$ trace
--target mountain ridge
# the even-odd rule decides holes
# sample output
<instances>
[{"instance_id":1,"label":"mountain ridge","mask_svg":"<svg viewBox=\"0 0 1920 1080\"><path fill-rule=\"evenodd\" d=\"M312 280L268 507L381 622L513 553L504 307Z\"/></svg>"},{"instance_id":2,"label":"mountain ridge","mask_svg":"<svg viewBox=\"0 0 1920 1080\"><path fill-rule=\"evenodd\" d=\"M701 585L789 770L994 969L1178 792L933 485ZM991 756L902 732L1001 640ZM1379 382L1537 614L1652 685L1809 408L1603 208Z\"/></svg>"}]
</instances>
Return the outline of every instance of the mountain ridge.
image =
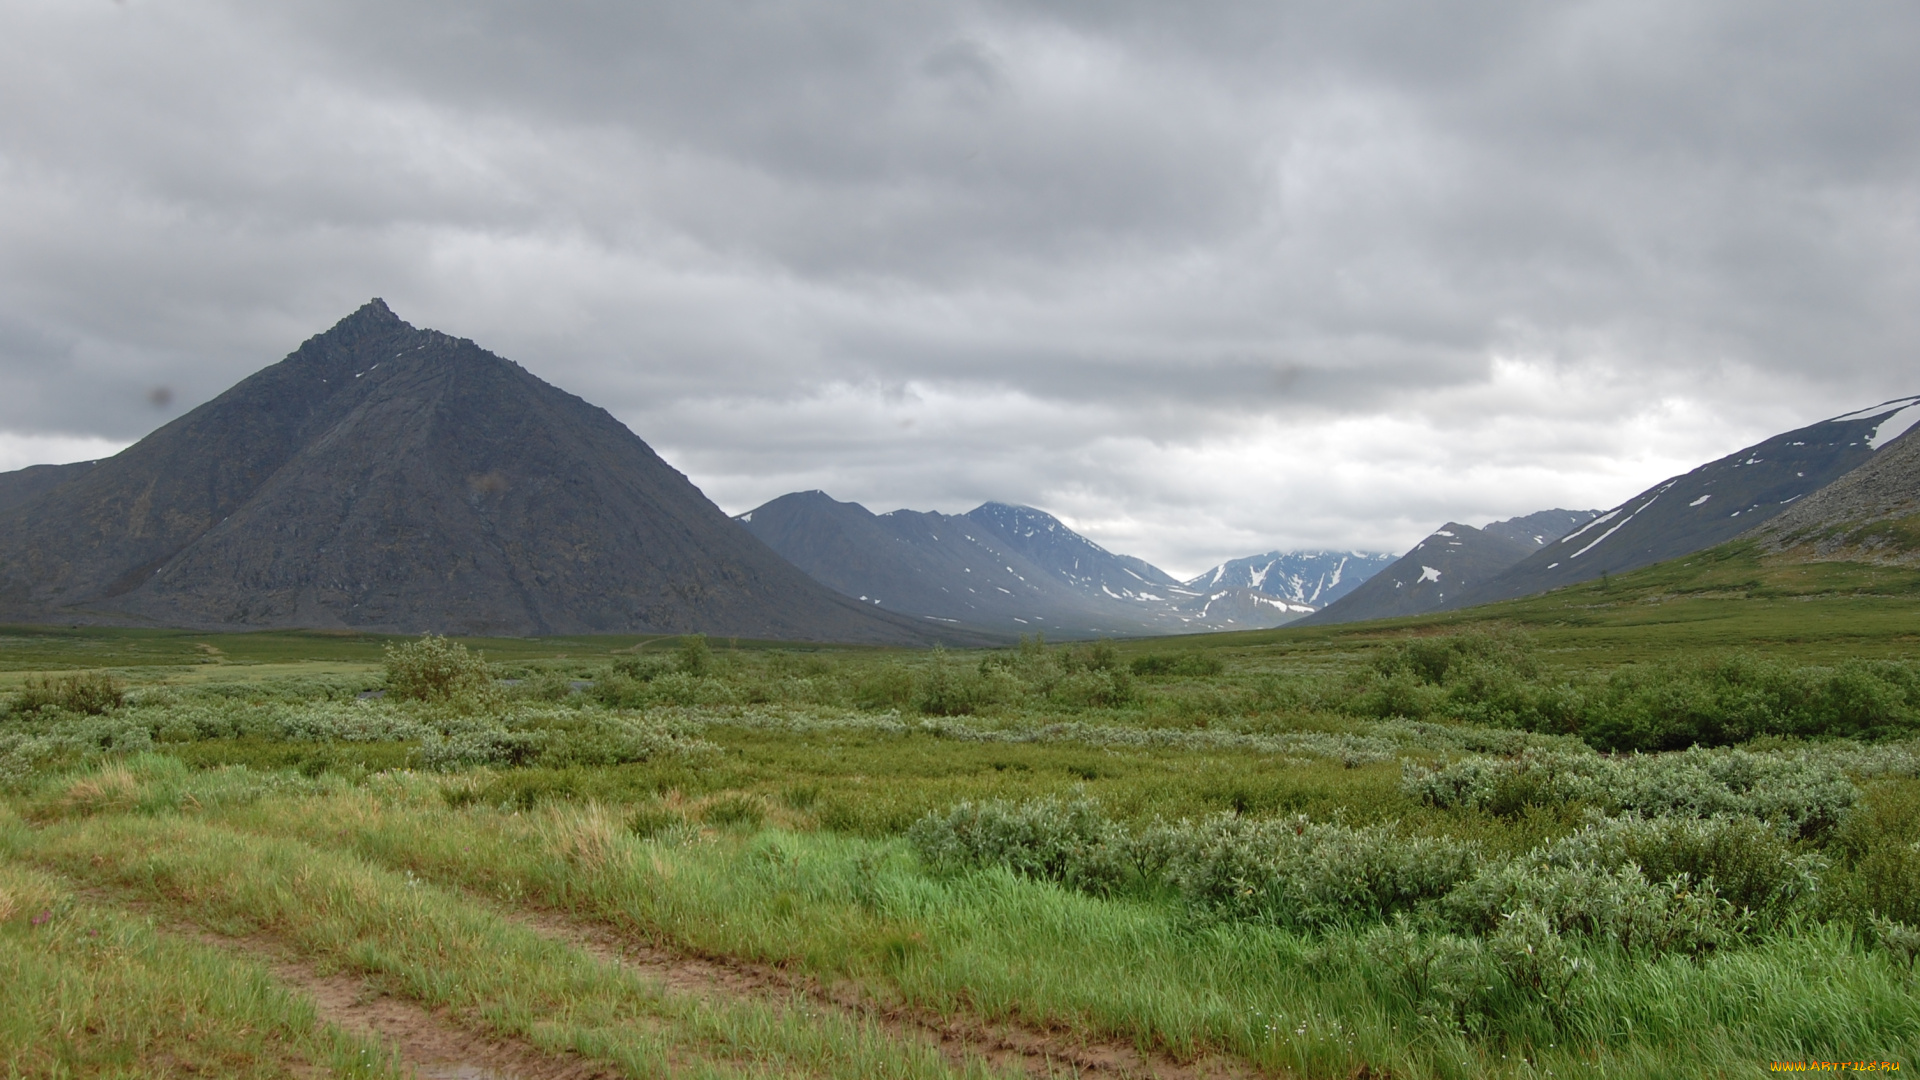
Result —
<instances>
[{"instance_id":1,"label":"mountain ridge","mask_svg":"<svg viewBox=\"0 0 1920 1080\"><path fill-rule=\"evenodd\" d=\"M811 580L740 530L684 477L609 414L464 339L413 327L375 299L270 365L116 455L0 513L0 615L16 620L121 621L202 627L346 626L411 632L426 629L471 633L672 632L906 643L928 640L920 625L859 607Z\"/></svg>"},{"instance_id":2,"label":"mountain ridge","mask_svg":"<svg viewBox=\"0 0 1920 1080\"><path fill-rule=\"evenodd\" d=\"M1598 517L1600 512L1553 509L1488 524L1481 528L1450 521L1415 545L1409 552L1336 601L1301 621L1305 626L1424 614L1449 608L1451 598L1493 578L1527 558L1559 535Z\"/></svg>"},{"instance_id":3,"label":"mountain ridge","mask_svg":"<svg viewBox=\"0 0 1920 1080\"><path fill-rule=\"evenodd\" d=\"M1730 540L1861 465L1920 418L1920 397L1901 398L1782 433L1658 483L1611 509L1592 522L1548 544L1493 579L1449 600L1449 609L1528 595L1665 561Z\"/></svg>"},{"instance_id":4,"label":"mountain ridge","mask_svg":"<svg viewBox=\"0 0 1920 1080\"><path fill-rule=\"evenodd\" d=\"M821 491L782 495L735 518L791 563L842 594L895 612L993 631L1081 636L1172 633L1216 629L1262 628L1282 624L1311 610L1244 589L1191 590L1147 561L1109 552L1042 510L990 501L961 516L902 509L876 515L859 504L835 500Z\"/></svg>"},{"instance_id":5,"label":"mountain ridge","mask_svg":"<svg viewBox=\"0 0 1920 1080\"><path fill-rule=\"evenodd\" d=\"M1374 552L1309 550L1305 551L1274 551L1227 561L1182 583L1188 589L1203 590L1224 586L1246 588L1316 610L1339 600L1396 559L1395 555Z\"/></svg>"}]
</instances>

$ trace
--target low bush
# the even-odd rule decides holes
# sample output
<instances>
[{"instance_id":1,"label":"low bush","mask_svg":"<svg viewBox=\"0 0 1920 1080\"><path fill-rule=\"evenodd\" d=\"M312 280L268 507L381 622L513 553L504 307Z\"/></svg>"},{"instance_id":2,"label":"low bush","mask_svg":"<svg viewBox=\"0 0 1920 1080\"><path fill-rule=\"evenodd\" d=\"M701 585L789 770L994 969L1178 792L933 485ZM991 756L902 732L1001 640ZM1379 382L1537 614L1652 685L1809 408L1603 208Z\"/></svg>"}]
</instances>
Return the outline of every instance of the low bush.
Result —
<instances>
[{"instance_id":1,"label":"low bush","mask_svg":"<svg viewBox=\"0 0 1920 1080\"><path fill-rule=\"evenodd\" d=\"M1005 668L989 664L968 665L951 658L944 650L936 647L933 658L911 677L910 700L915 711L932 716L968 716L990 706L1013 700L1020 690L1017 681Z\"/></svg>"},{"instance_id":2,"label":"low bush","mask_svg":"<svg viewBox=\"0 0 1920 1080\"><path fill-rule=\"evenodd\" d=\"M923 864L939 873L993 866L1097 895L1170 893L1197 916L1316 931L1389 922L1427 932L1458 933L1488 942L1484 956L1498 959L1528 993L1547 1001L1568 993L1572 977L1560 939L1582 938L1633 953L1701 955L1726 947L1762 927L1780 925L1799 912L1809 912L1829 867L1828 859L1753 817L1596 817L1576 832L1513 858L1491 858L1479 844L1454 838L1410 835L1390 826L1358 827L1291 817L1259 819L1233 814L1131 829L1108 818L1091 799L1047 798L1023 803L967 802L920 818L907 833ZM1422 993L1423 977L1410 975L1409 993Z\"/></svg>"},{"instance_id":3,"label":"low bush","mask_svg":"<svg viewBox=\"0 0 1920 1080\"><path fill-rule=\"evenodd\" d=\"M1751 916L1716 893L1709 883L1695 881L1683 874L1660 881L1650 880L1641 867L1630 862L1613 870L1589 864L1564 865L1534 864L1522 859L1498 865L1477 875L1447 895L1439 908L1454 927L1489 936L1517 917L1536 917L1557 934L1604 941L1629 952L1703 954L1732 943L1751 929Z\"/></svg>"},{"instance_id":4,"label":"low bush","mask_svg":"<svg viewBox=\"0 0 1920 1080\"><path fill-rule=\"evenodd\" d=\"M1556 841L1530 856L1528 860L1555 867L1591 866L1614 872L1634 864L1655 882L1681 878L1706 884L1732 905L1766 916L1778 916L1817 893L1829 860L1784 838L1778 829L1750 816L1721 814L1709 818L1628 816L1595 819L1572 835Z\"/></svg>"},{"instance_id":5,"label":"low bush","mask_svg":"<svg viewBox=\"0 0 1920 1080\"><path fill-rule=\"evenodd\" d=\"M1406 766L1402 786L1408 795L1430 805L1470 807L1512 818L1530 807L1587 803L1614 812L1705 817L1734 813L1770 822L1793 836L1812 838L1829 832L1858 798L1859 790L1836 765L1812 754L1693 749L1680 753L1619 757L1555 750L1530 750L1508 758L1471 757L1442 767Z\"/></svg>"},{"instance_id":6,"label":"low bush","mask_svg":"<svg viewBox=\"0 0 1920 1080\"><path fill-rule=\"evenodd\" d=\"M101 715L121 706L126 700L125 683L104 673L90 672L55 678L29 678L14 698L13 709L19 712L32 712L46 707L80 714Z\"/></svg>"},{"instance_id":7,"label":"low bush","mask_svg":"<svg viewBox=\"0 0 1920 1080\"><path fill-rule=\"evenodd\" d=\"M1134 658L1128 666L1133 675L1143 677L1164 677L1177 676L1200 677L1219 675L1224 671L1224 662L1218 657L1209 653L1187 652L1172 655L1160 654L1149 654Z\"/></svg>"},{"instance_id":8,"label":"low bush","mask_svg":"<svg viewBox=\"0 0 1920 1080\"><path fill-rule=\"evenodd\" d=\"M1369 666L1351 674L1324 702L1349 714L1377 718L1438 719L1521 728L1542 733L1576 734L1599 750L1653 752L1736 745L1763 736L1890 738L1920 730L1920 668L1909 662L1848 660L1834 666L1795 666L1738 652L1620 668L1601 678L1569 678L1546 671L1537 663L1535 642L1523 633L1492 629L1408 640L1380 652Z\"/></svg>"},{"instance_id":9,"label":"low bush","mask_svg":"<svg viewBox=\"0 0 1920 1080\"><path fill-rule=\"evenodd\" d=\"M1097 894L1112 893L1129 879L1129 838L1124 830L1106 817L1093 800L1049 798L1016 804L1001 801L963 802L945 812L926 815L912 826L907 837L926 866L944 872L998 865L1027 877L1054 882Z\"/></svg>"},{"instance_id":10,"label":"low bush","mask_svg":"<svg viewBox=\"0 0 1920 1080\"><path fill-rule=\"evenodd\" d=\"M1302 817L1261 820L1226 814L1198 822L1156 827L1152 845L1165 854L1165 878L1193 908L1220 916L1301 928L1378 920L1442 896L1473 875L1481 854L1476 844L1446 838L1405 836L1388 827L1355 828L1334 823L1313 823Z\"/></svg>"},{"instance_id":11,"label":"low bush","mask_svg":"<svg viewBox=\"0 0 1920 1080\"><path fill-rule=\"evenodd\" d=\"M415 641L387 645L384 650L387 694L399 699L444 702L460 698L488 699L496 693L494 673L481 655L469 653L463 644L427 633Z\"/></svg>"}]
</instances>

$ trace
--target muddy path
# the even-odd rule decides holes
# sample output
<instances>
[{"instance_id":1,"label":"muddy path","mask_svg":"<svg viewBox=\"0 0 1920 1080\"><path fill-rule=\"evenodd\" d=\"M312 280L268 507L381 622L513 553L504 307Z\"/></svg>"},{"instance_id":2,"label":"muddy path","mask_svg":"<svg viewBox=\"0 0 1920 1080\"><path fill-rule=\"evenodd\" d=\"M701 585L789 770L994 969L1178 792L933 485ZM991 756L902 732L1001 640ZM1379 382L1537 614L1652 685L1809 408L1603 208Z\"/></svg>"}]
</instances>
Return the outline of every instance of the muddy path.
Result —
<instances>
[{"instance_id":1,"label":"muddy path","mask_svg":"<svg viewBox=\"0 0 1920 1080\"><path fill-rule=\"evenodd\" d=\"M940 1050L957 1072L980 1063L996 1071L1021 1073L1034 1078L1100 1078L1104 1080L1253 1080L1266 1075L1245 1062L1212 1053L1187 1062L1160 1052L1141 1050L1132 1043L1059 1030L985 1021L977 1017L876 1000L850 982L829 983L767 964L673 950L632 935L624 935L600 923L555 912L489 904L499 915L605 961L617 963L656 979L673 992L739 1000L804 997L817 1004L875 1024L896 1040L929 1042Z\"/></svg>"},{"instance_id":2,"label":"muddy path","mask_svg":"<svg viewBox=\"0 0 1920 1080\"><path fill-rule=\"evenodd\" d=\"M260 963L279 983L312 1003L320 1021L383 1046L420 1080L620 1080L628 1074L605 1063L570 1054L551 1054L521 1040L489 1034L464 1025L447 1009L435 1009L385 992L375 980L343 973L326 973L301 957L291 944L266 935L237 936L215 932L200 924L163 914L147 901L91 886L73 887L73 896L92 905L140 915L152 921L156 933L185 938Z\"/></svg>"},{"instance_id":3,"label":"muddy path","mask_svg":"<svg viewBox=\"0 0 1920 1080\"><path fill-rule=\"evenodd\" d=\"M611 1080L626 1074L603 1064L576 1057L549 1054L523 1042L486 1035L461 1026L444 1013L382 992L371 981L344 974L323 975L311 966L290 958L275 942L217 937L201 931L194 934L203 942L247 954L263 963L280 982L312 1000L321 1019L343 1030L366 1037L389 1048L420 1080Z\"/></svg>"}]
</instances>

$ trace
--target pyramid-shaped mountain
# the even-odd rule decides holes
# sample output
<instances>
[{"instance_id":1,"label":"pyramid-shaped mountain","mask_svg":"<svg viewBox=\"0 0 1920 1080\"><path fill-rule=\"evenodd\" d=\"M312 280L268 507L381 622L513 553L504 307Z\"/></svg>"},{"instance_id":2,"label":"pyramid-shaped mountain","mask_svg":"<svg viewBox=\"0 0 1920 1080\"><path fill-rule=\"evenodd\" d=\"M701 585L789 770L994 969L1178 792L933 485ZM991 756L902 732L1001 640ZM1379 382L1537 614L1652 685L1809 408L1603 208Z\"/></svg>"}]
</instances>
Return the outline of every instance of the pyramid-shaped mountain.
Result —
<instances>
[{"instance_id":1,"label":"pyramid-shaped mountain","mask_svg":"<svg viewBox=\"0 0 1920 1080\"><path fill-rule=\"evenodd\" d=\"M46 486L39 475L0 484L0 491L41 488L0 511L0 618L21 621L114 621L202 627L334 627L472 633L692 632L774 638L884 642L921 641L925 628L843 598L808 578L738 526L614 417L468 341L408 325L376 299L291 354L120 453Z\"/></svg>"},{"instance_id":2,"label":"pyramid-shaped mountain","mask_svg":"<svg viewBox=\"0 0 1920 1080\"><path fill-rule=\"evenodd\" d=\"M1757 526L1865 463L1920 418L1920 398L1904 398L1789 431L1655 485L1544 547L1489 582L1448 598L1448 608L1505 600L1639 568L1717 545Z\"/></svg>"}]
</instances>

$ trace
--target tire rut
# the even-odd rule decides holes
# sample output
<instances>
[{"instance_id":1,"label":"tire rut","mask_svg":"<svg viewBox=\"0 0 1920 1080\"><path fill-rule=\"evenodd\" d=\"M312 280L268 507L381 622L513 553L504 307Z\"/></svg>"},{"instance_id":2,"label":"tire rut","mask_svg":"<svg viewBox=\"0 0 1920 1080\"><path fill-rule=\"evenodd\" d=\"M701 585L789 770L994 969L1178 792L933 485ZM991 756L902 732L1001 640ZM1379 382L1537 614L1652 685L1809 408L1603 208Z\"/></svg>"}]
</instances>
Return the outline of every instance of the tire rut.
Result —
<instances>
[{"instance_id":1,"label":"tire rut","mask_svg":"<svg viewBox=\"0 0 1920 1080\"><path fill-rule=\"evenodd\" d=\"M992 1023L979 1017L875 1000L850 982L829 983L768 964L674 950L623 934L607 926L549 910L501 907L494 901L494 910L505 918L601 959L657 978L671 991L739 1000L763 1000L772 996L804 996L819 1004L873 1022L898 1039L931 1043L961 1072L976 1063L1037 1078L1076 1077L1091 1080L1253 1080L1267 1075L1245 1062L1211 1053L1186 1062L1160 1051L1143 1051L1131 1043L1012 1023Z\"/></svg>"},{"instance_id":2,"label":"tire rut","mask_svg":"<svg viewBox=\"0 0 1920 1080\"><path fill-rule=\"evenodd\" d=\"M326 974L300 958L292 945L267 935L236 936L218 933L194 922L159 918L150 904L93 887L75 888L74 895L94 903L142 914L153 920L156 932L187 938L258 962L283 985L310 1000L322 1022L382 1044L419 1080L623 1080L626 1072L576 1055L549 1053L514 1038L485 1034L462 1025L452 1010L433 1008L385 993L374 980L346 974Z\"/></svg>"}]
</instances>

